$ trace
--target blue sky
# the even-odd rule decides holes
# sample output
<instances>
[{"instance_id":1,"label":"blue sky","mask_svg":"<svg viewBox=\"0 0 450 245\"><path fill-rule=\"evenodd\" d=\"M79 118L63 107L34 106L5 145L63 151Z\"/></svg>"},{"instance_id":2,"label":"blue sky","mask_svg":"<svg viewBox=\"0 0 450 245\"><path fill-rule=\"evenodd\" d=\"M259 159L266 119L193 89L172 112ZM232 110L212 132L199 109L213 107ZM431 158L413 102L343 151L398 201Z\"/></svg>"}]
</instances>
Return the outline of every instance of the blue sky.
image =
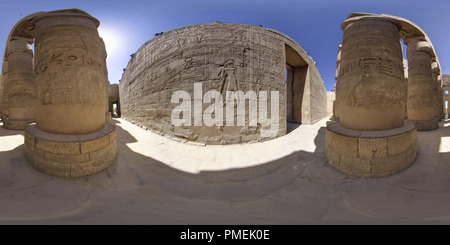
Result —
<instances>
[{"instance_id":1,"label":"blue sky","mask_svg":"<svg viewBox=\"0 0 450 245\"><path fill-rule=\"evenodd\" d=\"M332 90L334 85L335 65L338 45L342 42L342 31L340 27L341 22L352 12L360 12L381 13L399 16L408 19L417 24L428 34L436 50L444 74L450 74L450 16L450 1L446 0L402 0L307 0L171 0L129 0L123 1L111 0L0 0L0 55L2 56L7 37L12 27L22 18L29 14L40 11L48 11L69 8L78 8L86 11L101 21L99 31L105 41L108 53L108 63L109 79L111 83L118 83L131 55L141 46L157 33L188 25L208 23L215 21L244 24L260 25L280 31L296 40L314 59L323 78L327 90Z\"/></svg>"}]
</instances>

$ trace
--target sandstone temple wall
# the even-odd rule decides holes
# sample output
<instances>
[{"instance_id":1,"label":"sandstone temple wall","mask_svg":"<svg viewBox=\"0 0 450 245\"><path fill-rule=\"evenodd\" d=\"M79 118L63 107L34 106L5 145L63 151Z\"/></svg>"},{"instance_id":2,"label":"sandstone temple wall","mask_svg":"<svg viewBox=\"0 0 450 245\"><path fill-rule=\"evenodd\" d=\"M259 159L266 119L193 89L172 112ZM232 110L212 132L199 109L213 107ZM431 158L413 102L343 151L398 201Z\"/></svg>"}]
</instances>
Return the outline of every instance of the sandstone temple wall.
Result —
<instances>
[{"instance_id":1,"label":"sandstone temple wall","mask_svg":"<svg viewBox=\"0 0 450 245\"><path fill-rule=\"evenodd\" d=\"M327 116L327 99L326 90L324 86L322 78L317 69L315 65L313 66L309 66L309 74L311 74L309 81L309 90L308 88L304 91L309 97L309 108L305 108L305 111L311 114L306 116L310 121L304 121L305 124L314 124L322 119ZM307 105L305 102L305 106Z\"/></svg>"},{"instance_id":2,"label":"sandstone temple wall","mask_svg":"<svg viewBox=\"0 0 450 245\"><path fill-rule=\"evenodd\" d=\"M330 116L334 115L333 114L334 103L336 99L336 95L335 91L327 91L327 114Z\"/></svg>"},{"instance_id":3,"label":"sandstone temple wall","mask_svg":"<svg viewBox=\"0 0 450 245\"><path fill-rule=\"evenodd\" d=\"M260 141L278 137L286 134L286 120L290 117L296 123L312 124L327 116L326 105L327 101L326 92L323 81L313 60L294 40L279 32L263 27L215 22L208 24L189 26L169 31L155 37L142 46L132 57L124 73L119 86L121 117L150 130L169 136L185 140L210 144L228 144ZM227 124L227 110L226 91L241 91L250 97L252 90L256 95L249 104L246 99L245 124L238 123L242 115L238 115L236 102L234 113L234 124ZM257 111L251 104L259 106L263 99L261 93L267 91L267 119L274 120L272 106L277 97L272 97L272 92L279 91L278 103L279 115L277 122L279 127L273 127L274 121L269 127L259 120L260 110L257 114L258 123L251 120ZM220 107L223 111L223 121L216 120L214 126L204 124L201 114L210 108L211 103L206 103L204 95L209 91L218 91L212 97L221 95L224 103L217 107L215 113L220 113ZM174 93L178 91L185 91L189 95L182 101L190 104L189 117L189 125L174 126L171 121L174 110L181 104L181 100L172 101ZM287 69L292 75L292 81L287 83ZM261 137L263 131L270 136ZM286 100L293 104L286 106ZM295 116L287 117L287 112Z\"/></svg>"}]
</instances>

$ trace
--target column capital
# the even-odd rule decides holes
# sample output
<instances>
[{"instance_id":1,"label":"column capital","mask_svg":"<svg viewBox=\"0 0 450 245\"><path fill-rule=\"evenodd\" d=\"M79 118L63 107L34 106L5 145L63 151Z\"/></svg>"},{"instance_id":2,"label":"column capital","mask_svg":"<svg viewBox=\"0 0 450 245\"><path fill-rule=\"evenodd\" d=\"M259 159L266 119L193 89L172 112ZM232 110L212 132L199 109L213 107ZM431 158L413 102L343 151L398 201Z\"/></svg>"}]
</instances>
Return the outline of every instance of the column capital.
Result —
<instances>
[{"instance_id":1,"label":"column capital","mask_svg":"<svg viewBox=\"0 0 450 245\"><path fill-rule=\"evenodd\" d=\"M432 62L431 66L432 70L433 73L440 74L441 72L441 70L439 66L438 62L434 61L436 62Z\"/></svg>"},{"instance_id":2,"label":"column capital","mask_svg":"<svg viewBox=\"0 0 450 245\"><path fill-rule=\"evenodd\" d=\"M384 16L378 15L369 15L365 16L357 16L348 18L344 21L342 22L341 27L342 30L345 30L349 24L359 21L369 20L382 21L389 22L395 25L398 29L399 31L401 28L401 23L398 21L392 18Z\"/></svg>"},{"instance_id":3,"label":"column capital","mask_svg":"<svg viewBox=\"0 0 450 245\"><path fill-rule=\"evenodd\" d=\"M19 40L12 40L8 43L6 55L8 56L12 54L13 53L20 52L27 53L31 55L33 55L33 51L31 46L29 42L25 39L21 39Z\"/></svg>"},{"instance_id":4,"label":"column capital","mask_svg":"<svg viewBox=\"0 0 450 245\"><path fill-rule=\"evenodd\" d=\"M96 29L97 28L98 28L100 24L100 21L89 14L81 10L75 9L65 9L67 10L63 10L48 12L43 13L37 16L31 21L33 26L37 24L36 23L45 19L52 18L62 17L79 18L85 18L91 20L94 24ZM55 22L52 24L57 25L62 23ZM77 23L78 26L81 23Z\"/></svg>"},{"instance_id":5,"label":"column capital","mask_svg":"<svg viewBox=\"0 0 450 245\"><path fill-rule=\"evenodd\" d=\"M434 56L433 50L429 42L425 40L425 37L416 37L418 38L414 38L405 40L405 44L407 45L407 53L416 52L425 52L429 54L430 56Z\"/></svg>"}]
</instances>

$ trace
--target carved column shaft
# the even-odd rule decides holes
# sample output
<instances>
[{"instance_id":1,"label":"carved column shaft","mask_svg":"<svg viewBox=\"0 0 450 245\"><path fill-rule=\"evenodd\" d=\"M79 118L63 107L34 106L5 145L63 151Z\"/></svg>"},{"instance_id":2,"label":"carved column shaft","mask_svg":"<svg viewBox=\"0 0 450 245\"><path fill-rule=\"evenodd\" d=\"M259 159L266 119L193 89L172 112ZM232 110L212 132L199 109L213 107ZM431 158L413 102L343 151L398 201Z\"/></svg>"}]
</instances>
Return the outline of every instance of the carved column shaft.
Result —
<instances>
[{"instance_id":1,"label":"carved column shaft","mask_svg":"<svg viewBox=\"0 0 450 245\"><path fill-rule=\"evenodd\" d=\"M8 73L3 85L4 86L3 103L4 108L3 112L7 115L4 125L6 128L13 129L24 129L26 125L34 120L34 84L33 61L33 52L29 42L23 38L19 40L13 40L9 42L6 55L8 62ZM17 123L21 121L25 123Z\"/></svg>"},{"instance_id":2,"label":"carved column shaft","mask_svg":"<svg viewBox=\"0 0 450 245\"><path fill-rule=\"evenodd\" d=\"M442 102L442 100L439 95L441 70L440 72L438 63L436 61L432 63L432 79L434 94L433 98L435 106L435 113L434 117L436 117L440 118L441 111L442 105L441 100Z\"/></svg>"},{"instance_id":3,"label":"carved column shaft","mask_svg":"<svg viewBox=\"0 0 450 245\"><path fill-rule=\"evenodd\" d=\"M108 100L107 87L106 55L103 42L97 31L98 21L91 17L81 13L62 12L58 13L48 13L37 17L35 21L36 33L36 65L35 69L37 94L36 105L36 122L39 129L47 132L65 134L82 134L91 133L102 129L105 125L105 114Z\"/></svg>"},{"instance_id":4,"label":"carved column shaft","mask_svg":"<svg viewBox=\"0 0 450 245\"><path fill-rule=\"evenodd\" d=\"M419 39L415 39L411 40L407 40L406 42L408 46L407 51L409 67L408 90L408 109L407 111L409 120L420 121L432 120L436 113L434 99L437 92L433 82L431 64L432 64L431 57L431 49L427 42Z\"/></svg>"},{"instance_id":5,"label":"carved column shaft","mask_svg":"<svg viewBox=\"0 0 450 245\"><path fill-rule=\"evenodd\" d=\"M399 30L394 20L380 16L356 20L350 19L343 23L344 31L339 77L339 85L337 89L340 123L345 128L356 130L386 130L400 127L404 125L405 105L406 101L402 51L400 43Z\"/></svg>"},{"instance_id":6,"label":"carved column shaft","mask_svg":"<svg viewBox=\"0 0 450 245\"><path fill-rule=\"evenodd\" d=\"M439 112L439 118L442 119L444 118L444 111L445 107L444 98L444 91L442 85L442 75L441 75L439 76L438 77L438 93L439 107L440 105Z\"/></svg>"},{"instance_id":7,"label":"carved column shaft","mask_svg":"<svg viewBox=\"0 0 450 245\"><path fill-rule=\"evenodd\" d=\"M339 74L341 66L340 63L341 63L341 59L342 45L339 45L338 50L338 52L336 62L336 70L335 77L336 83L334 88L335 90L335 100L333 104L333 112L334 120L339 120L339 107L337 102L339 99L339 91L341 91L336 88L339 87Z\"/></svg>"}]
</instances>

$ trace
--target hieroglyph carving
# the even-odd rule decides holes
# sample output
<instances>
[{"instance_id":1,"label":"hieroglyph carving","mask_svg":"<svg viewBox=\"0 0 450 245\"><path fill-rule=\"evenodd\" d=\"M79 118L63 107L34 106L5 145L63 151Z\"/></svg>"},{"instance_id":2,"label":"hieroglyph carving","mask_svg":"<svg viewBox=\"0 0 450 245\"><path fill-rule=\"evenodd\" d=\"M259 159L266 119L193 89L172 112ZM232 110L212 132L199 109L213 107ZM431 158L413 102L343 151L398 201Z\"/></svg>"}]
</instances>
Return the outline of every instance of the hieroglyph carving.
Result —
<instances>
[{"instance_id":1,"label":"hieroglyph carving","mask_svg":"<svg viewBox=\"0 0 450 245\"><path fill-rule=\"evenodd\" d=\"M104 69L103 64L101 58L93 55L85 54L83 55L67 53L59 53L40 57L40 58L36 63L35 70L35 74L40 74L44 72L51 66L87 66L92 67L98 69Z\"/></svg>"}]
</instances>

